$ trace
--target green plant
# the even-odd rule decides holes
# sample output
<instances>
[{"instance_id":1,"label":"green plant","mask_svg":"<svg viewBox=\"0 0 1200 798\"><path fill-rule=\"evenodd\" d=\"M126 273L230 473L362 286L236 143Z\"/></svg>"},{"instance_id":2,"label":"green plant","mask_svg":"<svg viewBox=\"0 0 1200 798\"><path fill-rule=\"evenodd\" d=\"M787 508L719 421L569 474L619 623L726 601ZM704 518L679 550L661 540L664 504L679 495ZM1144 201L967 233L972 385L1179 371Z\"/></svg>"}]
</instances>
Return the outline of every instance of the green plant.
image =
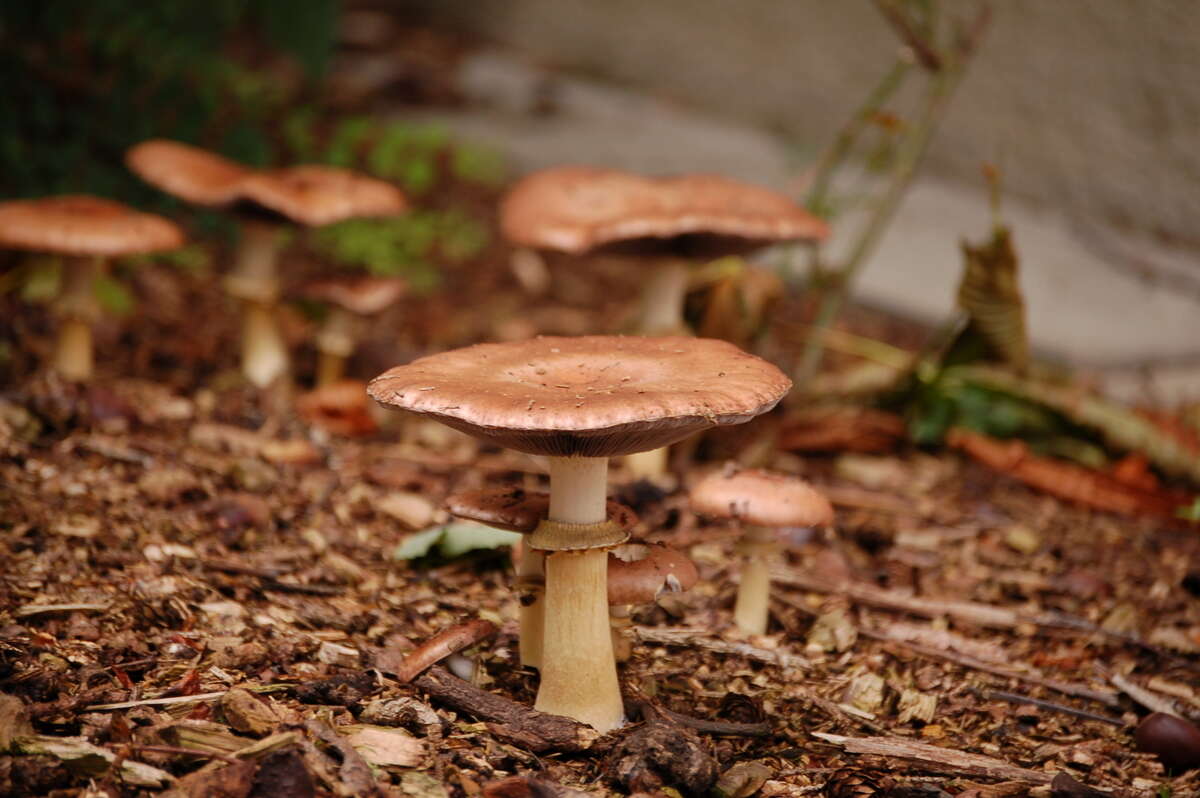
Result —
<instances>
[{"instance_id":1,"label":"green plant","mask_svg":"<svg viewBox=\"0 0 1200 798\"><path fill-rule=\"evenodd\" d=\"M906 46L901 55L861 106L844 125L816 167L805 205L823 216L845 207L850 201L833 196L834 176L855 156L866 133L877 130L882 136L866 154L867 167L888 176L877 196L869 198L871 208L841 262L829 262L821 249L812 249L810 284L819 297L816 319L794 374L797 384L806 385L819 369L823 353L823 331L832 325L840 311L854 279L883 236L918 169L949 102L968 65L989 20L989 7L984 3L972 22L947 21L941 13L941 4L924 0L876 0L876 6ZM927 78L919 106L911 122L885 111L916 65Z\"/></svg>"}]
</instances>

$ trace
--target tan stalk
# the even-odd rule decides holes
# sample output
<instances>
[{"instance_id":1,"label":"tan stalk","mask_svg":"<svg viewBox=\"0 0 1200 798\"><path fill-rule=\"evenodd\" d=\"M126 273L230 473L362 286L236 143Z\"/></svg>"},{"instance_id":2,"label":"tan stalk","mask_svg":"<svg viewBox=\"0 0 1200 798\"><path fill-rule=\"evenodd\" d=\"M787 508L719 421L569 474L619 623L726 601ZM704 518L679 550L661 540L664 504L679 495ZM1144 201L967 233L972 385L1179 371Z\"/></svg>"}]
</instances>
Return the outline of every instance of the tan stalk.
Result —
<instances>
[{"instance_id":1,"label":"tan stalk","mask_svg":"<svg viewBox=\"0 0 1200 798\"><path fill-rule=\"evenodd\" d=\"M316 338L316 347L318 351L318 363L316 383L320 387L340 381L344 376L347 359L353 352L356 341L355 317L348 309L334 305L329 308L328 315Z\"/></svg>"},{"instance_id":2,"label":"tan stalk","mask_svg":"<svg viewBox=\"0 0 1200 798\"><path fill-rule=\"evenodd\" d=\"M670 258L653 265L643 290L637 332L642 335L684 334L687 328L683 316L683 310L689 283L689 265L686 260Z\"/></svg>"},{"instance_id":3,"label":"tan stalk","mask_svg":"<svg viewBox=\"0 0 1200 798\"><path fill-rule=\"evenodd\" d=\"M628 661L632 654L632 641L629 635L629 631L632 627L632 605L614 605L609 608L610 631L614 652L615 660L619 663Z\"/></svg>"},{"instance_id":4,"label":"tan stalk","mask_svg":"<svg viewBox=\"0 0 1200 798\"><path fill-rule=\"evenodd\" d=\"M662 447L652 450L625 455L624 464L634 479L643 479L654 480L667 473L669 447Z\"/></svg>"},{"instance_id":5,"label":"tan stalk","mask_svg":"<svg viewBox=\"0 0 1200 798\"><path fill-rule=\"evenodd\" d=\"M749 634L761 635L766 633L768 622L770 587L770 561L777 545L774 533L766 528L751 525L746 527L739 548L743 551L744 557L734 611L734 619L740 629Z\"/></svg>"},{"instance_id":6,"label":"tan stalk","mask_svg":"<svg viewBox=\"0 0 1200 798\"><path fill-rule=\"evenodd\" d=\"M523 666L541 668L542 660L544 615L544 553L525 545L523 549L517 572L518 587L520 592L519 626L519 649L520 661Z\"/></svg>"},{"instance_id":7,"label":"tan stalk","mask_svg":"<svg viewBox=\"0 0 1200 798\"><path fill-rule=\"evenodd\" d=\"M230 276L230 282L241 287L235 294L244 299L244 310L242 348L242 370L247 379L257 387L265 387L288 371L289 356L276 316L276 305L279 288L277 269L278 254L282 243L279 227L271 224L255 221L243 222L234 271Z\"/></svg>"},{"instance_id":8,"label":"tan stalk","mask_svg":"<svg viewBox=\"0 0 1200 798\"><path fill-rule=\"evenodd\" d=\"M607 594L607 547L548 553L545 562L546 576L545 615L542 676L536 704L537 710L574 718L607 733L623 723L623 710L609 628ZM606 490L607 458L556 457L550 459L550 521L571 524L603 524L606 519Z\"/></svg>"},{"instance_id":9,"label":"tan stalk","mask_svg":"<svg viewBox=\"0 0 1200 798\"><path fill-rule=\"evenodd\" d=\"M94 292L95 278L104 260L96 258L72 257L66 259L63 291L59 301L63 316L58 329L52 364L53 370L69 381L90 381L94 372L94 355L92 322L98 313Z\"/></svg>"}]
</instances>

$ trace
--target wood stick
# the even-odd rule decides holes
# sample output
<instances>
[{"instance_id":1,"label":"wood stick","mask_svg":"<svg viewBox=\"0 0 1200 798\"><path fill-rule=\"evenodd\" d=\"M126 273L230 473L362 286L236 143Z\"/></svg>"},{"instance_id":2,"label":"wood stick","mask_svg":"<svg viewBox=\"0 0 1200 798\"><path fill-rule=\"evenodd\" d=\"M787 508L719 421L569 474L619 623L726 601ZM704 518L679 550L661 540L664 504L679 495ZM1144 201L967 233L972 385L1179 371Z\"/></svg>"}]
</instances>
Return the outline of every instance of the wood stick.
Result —
<instances>
[{"instance_id":1,"label":"wood stick","mask_svg":"<svg viewBox=\"0 0 1200 798\"><path fill-rule=\"evenodd\" d=\"M843 748L848 753L873 755L908 760L933 771L959 774L967 774L1002 780L1017 780L1040 784L1049 784L1053 778L1051 774L1019 767L999 759L894 737L878 737L856 738L817 732L812 732L813 736Z\"/></svg>"},{"instance_id":2,"label":"wood stick","mask_svg":"<svg viewBox=\"0 0 1200 798\"><path fill-rule=\"evenodd\" d=\"M476 644L495 635L499 629L493 622L476 618L443 630L408 654L393 675L400 682L407 683L424 671L452 654Z\"/></svg>"},{"instance_id":3,"label":"wood stick","mask_svg":"<svg viewBox=\"0 0 1200 798\"><path fill-rule=\"evenodd\" d=\"M469 714L487 723L493 733L535 753L554 751L578 752L588 749L600 735L594 728L566 717L544 713L501 696L490 693L454 676L442 668L435 665L413 680L413 684L432 698L452 708Z\"/></svg>"}]
</instances>

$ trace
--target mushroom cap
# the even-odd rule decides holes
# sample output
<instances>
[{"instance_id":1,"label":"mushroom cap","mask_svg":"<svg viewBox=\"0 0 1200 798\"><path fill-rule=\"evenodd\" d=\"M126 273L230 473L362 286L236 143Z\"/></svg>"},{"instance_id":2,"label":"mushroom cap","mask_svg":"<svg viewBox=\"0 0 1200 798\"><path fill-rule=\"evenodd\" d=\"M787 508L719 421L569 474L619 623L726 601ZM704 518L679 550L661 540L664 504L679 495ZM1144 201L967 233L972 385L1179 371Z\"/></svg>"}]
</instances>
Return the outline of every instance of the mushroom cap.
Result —
<instances>
[{"instance_id":1,"label":"mushroom cap","mask_svg":"<svg viewBox=\"0 0 1200 798\"><path fill-rule=\"evenodd\" d=\"M616 170L579 166L566 166L542 170L525 177L512 187L501 203L500 222L503 233L514 244L580 254L603 245L642 239L667 239L694 234L723 236L763 243L825 238L829 231L827 224L779 192L715 175L702 174L667 177L646 177Z\"/></svg>"},{"instance_id":2,"label":"mushroom cap","mask_svg":"<svg viewBox=\"0 0 1200 798\"><path fill-rule=\"evenodd\" d=\"M446 504L448 511L456 517L473 520L491 527L526 534L534 531L540 522L548 517L549 505L549 494L540 492L529 492L519 488L493 488L460 492L447 497ZM639 519L632 509L609 498L607 502L607 517L626 531L636 526Z\"/></svg>"},{"instance_id":3,"label":"mushroom cap","mask_svg":"<svg viewBox=\"0 0 1200 798\"><path fill-rule=\"evenodd\" d=\"M403 193L390 183L349 170L317 165L305 165L282 169L250 172L242 182L240 197L304 225L321 226L353 218L398 215L409 207Z\"/></svg>"},{"instance_id":4,"label":"mushroom cap","mask_svg":"<svg viewBox=\"0 0 1200 798\"><path fill-rule=\"evenodd\" d=\"M611 551L608 560L608 599L610 605L651 604L662 592L680 592L692 588L698 579L698 572L692 561L683 553L663 545L637 544L624 544Z\"/></svg>"},{"instance_id":5,"label":"mushroom cap","mask_svg":"<svg viewBox=\"0 0 1200 798\"><path fill-rule=\"evenodd\" d=\"M717 517L732 518L755 525L771 527L813 526L831 523L834 511L827 498L808 483L796 477L754 469L711 473L692 488L689 497L693 510L699 514Z\"/></svg>"},{"instance_id":6,"label":"mushroom cap","mask_svg":"<svg viewBox=\"0 0 1200 798\"><path fill-rule=\"evenodd\" d=\"M111 257L147 253L176 248L184 244L184 235L178 226L162 217L137 211L121 203L87 195L66 195L32 200L18 200L0 203L0 247L4 247L76 256Z\"/></svg>"},{"instance_id":7,"label":"mushroom cap","mask_svg":"<svg viewBox=\"0 0 1200 798\"><path fill-rule=\"evenodd\" d=\"M356 276L321 280L307 285L303 293L310 298L335 304L353 313L366 316L378 313L394 303L406 293L408 285L404 279L367 276Z\"/></svg>"},{"instance_id":8,"label":"mushroom cap","mask_svg":"<svg viewBox=\"0 0 1200 798\"><path fill-rule=\"evenodd\" d=\"M150 139L127 150L125 158L127 166L143 180L168 193L193 204L209 206L218 206L232 203L239 197L243 180L252 170L213 152L187 144L163 139Z\"/></svg>"},{"instance_id":9,"label":"mushroom cap","mask_svg":"<svg viewBox=\"0 0 1200 798\"><path fill-rule=\"evenodd\" d=\"M389 370L371 381L367 392L381 403L428 416L468 434L514 450L543 455L608 457L663 447L709 427L745 422L773 408L791 387L791 382L777 367L724 341L683 337L650 338L611 336L543 337L523 341L481 344L429 356Z\"/></svg>"}]
</instances>

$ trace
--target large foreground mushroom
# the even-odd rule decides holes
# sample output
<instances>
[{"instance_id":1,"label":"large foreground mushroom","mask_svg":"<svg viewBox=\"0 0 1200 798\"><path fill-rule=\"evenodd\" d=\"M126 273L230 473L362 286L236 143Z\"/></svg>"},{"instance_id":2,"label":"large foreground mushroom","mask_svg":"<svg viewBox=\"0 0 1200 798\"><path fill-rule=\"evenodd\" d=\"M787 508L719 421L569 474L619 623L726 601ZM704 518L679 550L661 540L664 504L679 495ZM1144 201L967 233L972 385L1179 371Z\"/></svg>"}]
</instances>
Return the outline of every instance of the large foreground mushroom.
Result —
<instances>
[{"instance_id":1,"label":"large foreground mushroom","mask_svg":"<svg viewBox=\"0 0 1200 798\"><path fill-rule=\"evenodd\" d=\"M481 523L494 528L529 535L548 517L550 500L548 494L515 488L472 489L447 496L446 507L452 515ZM541 668L544 619L544 553L527 545L523 540L514 545L514 563L516 570L516 586L519 597L519 656L521 665ZM610 499L606 510L607 518L624 530L630 530L639 522L636 514L628 507Z\"/></svg>"},{"instance_id":2,"label":"large foreground mushroom","mask_svg":"<svg viewBox=\"0 0 1200 798\"><path fill-rule=\"evenodd\" d=\"M244 304L242 347L242 372L255 386L264 387L288 371L289 355L275 316L280 290L278 259L285 226L292 224L315 227L359 217L390 216L404 212L408 204L399 189L387 182L344 169L311 165L269 170L252 169L205 150L178 142L156 139L140 143L126 153L127 164L138 176L164 191L192 203L231 211L240 221L240 238L232 272L224 279L227 292Z\"/></svg>"},{"instance_id":3,"label":"large foreground mushroom","mask_svg":"<svg viewBox=\"0 0 1200 798\"><path fill-rule=\"evenodd\" d=\"M804 480L791 476L754 469L715 472L697 483L690 491L690 503L696 513L713 517L735 519L743 524L743 533L737 547L743 562L733 617L739 628L750 634L765 634L768 620L770 589L770 564L780 549L780 530L829 524L833 518L833 509L827 498Z\"/></svg>"},{"instance_id":4,"label":"large foreground mushroom","mask_svg":"<svg viewBox=\"0 0 1200 798\"><path fill-rule=\"evenodd\" d=\"M500 224L505 237L515 245L580 255L601 250L651 259L655 265L644 276L636 332L644 335L689 334L682 314L692 266L723 254L744 254L778 242L824 239L829 227L785 195L772 190L715 175L699 174L670 177L646 177L617 170L580 166L563 166L538 171L517 182L504 198L500 211ZM635 476L654 478L665 472L666 450L654 450L625 461Z\"/></svg>"},{"instance_id":5,"label":"large foreground mushroom","mask_svg":"<svg viewBox=\"0 0 1200 798\"><path fill-rule=\"evenodd\" d=\"M69 195L33 200L20 200L0 203L0 247L48 253L66 256L63 287L55 308L61 317L51 368L66 379L84 382L92 377L94 364L92 325L100 313L94 294L95 281L104 271L108 258L174 249L184 244L184 236L177 226L161 217L136 211L118 202L85 195Z\"/></svg>"},{"instance_id":6,"label":"large foreground mushroom","mask_svg":"<svg viewBox=\"0 0 1200 798\"><path fill-rule=\"evenodd\" d=\"M528 546L546 552L545 628L541 679L536 706L542 711L569 716L606 732L620 725L623 716L607 614L607 550L625 541L628 534L606 516L606 480L608 457L665 446L706 428L745 422L777 405L792 383L776 367L725 342L705 339L596 337L548 338L501 344L483 344L426 357L388 371L371 382L368 391L380 403L425 415L480 439L549 459L550 480L549 515L527 539Z\"/></svg>"}]
</instances>

